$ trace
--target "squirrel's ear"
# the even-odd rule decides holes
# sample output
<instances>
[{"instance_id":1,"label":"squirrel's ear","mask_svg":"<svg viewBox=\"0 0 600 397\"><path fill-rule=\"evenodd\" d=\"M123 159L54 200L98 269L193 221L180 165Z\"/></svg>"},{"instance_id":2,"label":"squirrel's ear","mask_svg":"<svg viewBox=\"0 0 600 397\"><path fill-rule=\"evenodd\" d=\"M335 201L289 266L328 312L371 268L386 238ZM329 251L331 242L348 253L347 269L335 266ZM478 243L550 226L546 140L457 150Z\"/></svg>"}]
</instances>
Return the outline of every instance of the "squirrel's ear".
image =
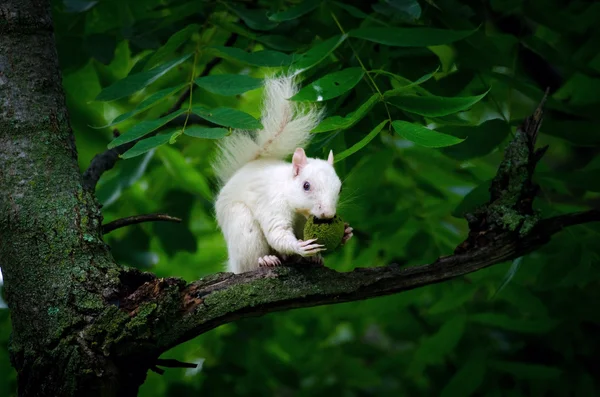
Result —
<instances>
[{"instance_id":1,"label":"squirrel's ear","mask_svg":"<svg viewBox=\"0 0 600 397\"><path fill-rule=\"evenodd\" d=\"M334 163L334 157L333 152L334 151L330 150L327 161L330 165L333 165Z\"/></svg>"},{"instance_id":2,"label":"squirrel's ear","mask_svg":"<svg viewBox=\"0 0 600 397\"><path fill-rule=\"evenodd\" d=\"M302 169L307 163L307 158L305 152L302 148L297 148L294 153L292 158L293 172L294 177L298 175Z\"/></svg>"}]
</instances>

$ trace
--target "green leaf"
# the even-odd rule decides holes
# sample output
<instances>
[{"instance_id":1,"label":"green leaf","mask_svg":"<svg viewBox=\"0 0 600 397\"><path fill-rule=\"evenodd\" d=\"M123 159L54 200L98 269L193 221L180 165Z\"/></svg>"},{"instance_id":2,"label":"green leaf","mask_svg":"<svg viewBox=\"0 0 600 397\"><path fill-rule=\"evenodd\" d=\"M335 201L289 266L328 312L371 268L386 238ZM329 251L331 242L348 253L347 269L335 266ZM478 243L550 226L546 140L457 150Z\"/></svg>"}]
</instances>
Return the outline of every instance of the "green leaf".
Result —
<instances>
[{"instance_id":1,"label":"green leaf","mask_svg":"<svg viewBox=\"0 0 600 397\"><path fill-rule=\"evenodd\" d=\"M541 133L561 138L576 145L585 146L600 146L600 134L591 132L597 130L597 121L577 120L561 120L547 119L540 128Z\"/></svg>"},{"instance_id":2,"label":"green leaf","mask_svg":"<svg viewBox=\"0 0 600 397\"><path fill-rule=\"evenodd\" d=\"M374 27L370 28L361 28L348 32L349 36L391 46L408 47L423 47L447 44L463 39L474 33L476 30L463 31L428 28L403 28Z\"/></svg>"},{"instance_id":3,"label":"green leaf","mask_svg":"<svg viewBox=\"0 0 600 397\"><path fill-rule=\"evenodd\" d=\"M445 116L468 109L485 97L488 91L483 94L475 96L463 97L443 97L431 95L427 96L408 95L396 96L388 99L387 102L403 110L413 113L428 117L436 117Z\"/></svg>"},{"instance_id":4,"label":"green leaf","mask_svg":"<svg viewBox=\"0 0 600 397\"><path fill-rule=\"evenodd\" d=\"M452 289L443 295L442 299L438 300L428 311L429 315L437 315L461 307L472 298L478 288L472 286L460 284L457 287L455 283Z\"/></svg>"},{"instance_id":5,"label":"green leaf","mask_svg":"<svg viewBox=\"0 0 600 397\"><path fill-rule=\"evenodd\" d=\"M65 7L64 12L69 13L81 13L87 11L96 5L98 1L74 0L64 0L63 2Z\"/></svg>"},{"instance_id":6,"label":"green leaf","mask_svg":"<svg viewBox=\"0 0 600 397\"><path fill-rule=\"evenodd\" d=\"M355 153L367 145L371 140L375 138L388 122L390 120L385 120L378 125L366 136L361 140L355 144L351 147L344 151L335 155L335 161L336 163Z\"/></svg>"},{"instance_id":7,"label":"green leaf","mask_svg":"<svg viewBox=\"0 0 600 397\"><path fill-rule=\"evenodd\" d=\"M267 17L266 10L262 9L248 9L241 5L229 3L222 3L224 4L235 13L238 17L242 19L247 26L252 29L261 31L265 31L273 29L279 25L279 22L271 19Z\"/></svg>"},{"instance_id":8,"label":"green leaf","mask_svg":"<svg viewBox=\"0 0 600 397\"><path fill-rule=\"evenodd\" d=\"M111 123L105 126L95 128L104 128L112 126L124 121L129 118L142 112L157 104L164 99L167 98L189 84L181 84L181 85L174 87L167 88L156 92L152 94L146 98L141 102L131 111L123 114L114 119Z\"/></svg>"},{"instance_id":9,"label":"green leaf","mask_svg":"<svg viewBox=\"0 0 600 397\"><path fill-rule=\"evenodd\" d=\"M354 68L349 68L329 74L319 79L307 86L303 88L295 95L290 99L296 101L307 101L318 102L331 99L341 95L350 90L362 79L364 72L362 68L356 67Z\"/></svg>"},{"instance_id":10,"label":"green leaf","mask_svg":"<svg viewBox=\"0 0 600 397\"><path fill-rule=\"evenodd\" d=\"M281 22L290 20L298 18L310 12L319 6L322 0L305 0L305 1L296 6L290 8L284 11L272 14L268 16L269 20L274 21Z\"/></svg>"},{"instance_id":11,"label":"green leaf","mask_svg":"<svg viewBox=\"0 0 600 397\"><path fill-rule=\"evenodd\" d=\"M347 35L337 35L313 47L303 54L302 54L296 59L292 65L293 68L299 73L311 68L319 63L332 53L338 46L346 40Z\"/></svg>"},{"instance_id":12,"label":"green leaf","mask_svg":"<svg viewBox=\"0 0 600 397\"><path fill-rule=\"evenodd\" d=\"M600 174L600 168L590 169L586 168L567 172L568 171L562 171L540 172L538 175L539 178L547 179L555 181L560 181L568 186L592 192L600 192L600 178L596 177Z\"/></svg>"},{"instance_id":13,"label":"green leaf","mask_svg":"<svg viewBox=\"0 0 600 397\"><path fill-rule=\"evenodd\" d=\"M117 44L115 36L104 34L93 34L88 36L84 40L84 44L90 54L96 59L103 64L108 65L112 61Z\"/></svg>"},{"instance_id":14,"label":"green leaf","mask_svg":"<svg viewBox=\"0 0 600 397\"><path fill-rule=\"evenodd\" d=\"M549 312L548 308L542 299L535 294L531 289L518 282L514 282L506 286L503 293L497 295L497 299L504 301L514 306L515 309L524 316L533 316L545 318L547 317ZM565 252L561 253L562 257L571 259L575 263L582 263L581 257L576 253L574 258L569 252ZM559 273L558 277L564 280L564 275ZM532 263L531 256L527 263Z\"/></svg>"},{"instance_id":15,"label":"green leaf","mask_svg":"<svg viewBox=\"0 0 600 397\"><path fill-rule=\"evenodd\" d=\"M442 153L456 160L465 160L485 156L491 152L507 138L510 132L510 125L503 120L499 119L493 119L479 125L480 126L464 127L444 126L438 129L440 132L460 138L470 137L467 140L455 146L442 149Z\"/></svg>"},{"instance_id":16,"label":"green leaf","mask_svg":"<svg viewBox=\"0 0 600 397\"><path fill-rule=\"evenodd\" d=\"M162 201L161 208L165 212L173 216L178 217L184 221L180 224L169 222L156 222L152 223L152 235L160 242L160 246L171 259L171 265L176 261L175 256L181 255L185 251L192 253L197 252L199 243L196 235L190 229L190 218L192 218L193 208L199 200L192 193L198 193L196 187L188 186L184 185L180 174L168 178L178 182L179 188L166 191L161 198ZM162 156L164 166L163 169L167 169L171 172L172 161L163 159L166 156ZM171 149L169 146L165 146L157 150L158 153L164 149ZM181 173L187 172L187 170L174 170ZM162 174L168 177L168 173L163 171ZM202 249L204 255L206 251ZM195 171L192 167L191 172Z\"/></svg>"},{"instance_id":17,"label":"green leaf","mask_svg":"<svg viewBox=\"0 0 600 397\"><path fill-rule=\"evenodd\" d=\"M419 145L432 148L436 148L454 145L464 141L464 139L457 138L453 136L444 134L427 128L420 125L404 121L397 120L392 122L392 125L396 133L397 133L404 138Z\"/></svg>"},{"instance_id":18,"label":"green leaf","mask_svg":"<svg viewBox=\"0 0 600 397\"><path fill-rule=\"evenodd\" d=\"M186 189L198 194L212 202L213 196L206 179L206 178L191 165L184 157L180 151L168 146L163 145L155 152L162 161L167 171L175 179L178 184L186 187Z\"/></svg>"},{"instance_id":19,"label":"green leaf","mask_svg":"<svg viewBox=\"0 0 600 397\"><path fill-rule=\"evenodd\" d=\"M258 34L246 29L238 24L229 23L228 21L220 20L215 20L216 25L229 31L259 42L267 46L276 50L294 52L298 50L298 48L302 46L300 43L289 36L264 34Z\"/></svg>"},{"instance_id":20,"label":"green leaf","mask_svg":"<svg viewBox=\"0 0 600 397\"><path fill-rule=\"evenodd\" d=\"M460 204L456 207L452 213L453 216L459 218L463 218L466 213L470 213L480 206L486 203L490 200L490 194L489 190L491 186L491 179L478 186L472 190L466 195L464 197Z\"/></svg>"},{"instance_id":21,"label":"green leaf","mask_svg":"<svg viewBox=\"0 0 600 397\"><path fill-rule=\"evenodd\" d=\"M303 45L291 37L287 36L272 34L258 34L246 29L240 25L231 23L227 21L217 19L215 21L216 25L228 31L239 34L239 35L259 42L277 50L284 51L289 51L293 52L299 50L297 49Z\"/></svg>"},{"instance_id":22,"label":"green leaf","mask_svg":"<svg viewBox=\"0 0 600 397\"><path fill-rule=\"evenodd\" d=\"M140 141L136 143L133 147L120 156L124 159L128 159L145 153L151 150L168 142L172 134L160 134Z\"/></svg>"},{"instance_id":23,"label":"green leaf","mask_svg":"<svg viewBox=\"0 0 600 397\"><path fill-rule=\"evenodd\" d=\"M401 15L412 20L416 20L420 18L422 10L417 0L388 0L387 2L391 8L396 10Z\"/></svg>"},{"instance_id":24,"label":"green leaf","mask_svg":"<svg viewBox=\"0 0 600 397\"><path fill-rule=\"evenodd\" d=\"M336 116L328 117L321 122L316 128L311 131L314 133L320 133L334 130L350 128L364 117L369 111L379 100L379 94L374 94L355 111L350 113L346 117Z\"/></svg>"},{"instance_id":25,"label":"green leaf","mask_svg":"<svg viewBox=\"0 0 600 397\"><path fill-rule=\"evenodd\" d=\"M406 85L404 85L398 88L386 91L383 94L386 98L394 96L403 94L407 90L420 85L432 78L439 68L432 72L427 74L421 77L417 80L413 82L409 82L411 81L403 78L394 74L383 71L376 71L379 73L390 75L397 80Z\"/></svg>"},{"instance_id":26,"label":"green leaf","mask_svg":"<svg viewBox=\"0 0 600 397\"><path fill-rule=\"evenodd\" d=\"M352 16L356 18L369 18L370 16L358 8L357 7L342 3L343 2L334 1L333 3L339 7L345 10Z\"/></svg>"},{"instance_id":27,"label":"green leaf","mask_svg":"<svg viewBox=\"0 0 600 397\"><path fill-rule=\"evenodd\" d=\"M301 44L292 38L287 36L277 35L257 35L255 40L266 45L267 46L280 51L297 51Z\"/></svg>"},{"instance_id":28,"label":"green leaf","mask_svg":"<svg viewBox=\"0 0 600 397\"><path fill-rule=\"evenodd\" d=\"M353 6L345 3L335 1L332 3L341 8L347 12L352 16L356 18L363 19L368 19L373 22L383 25L387 25L387 24L365 13L356 7Z\"/></svg>"},{"instance_id":29,"label":"green leaf","mask_svg":"<svg viewBox=\"0 0 600 397\"><path fill-rule=\"evenodd\" d=\"M499 371L506 372L519 379L542 380L554 380L560 377L562 370L558 368L544 365L515 362L494 360L489 362L489 366Z\"/></svg>"},{"instance_id":30,"label":"green leaf","mask_svg":"<svg viewBox=\"0 0 600 397\"><path fill-rule=\"evenodd\" d=\"M543 334L548 332L556 326L557 322L554 320L547 318L527 319L529 320L518 319L512 318L505 314L491 313L480 313L469 316L469 321L497 328L524 333Z\"/></svg>"},{"instance_id":31,"label":"green leaf","mask_svg":"<svg viewBox=\"0 0 600 397\"><path fill-rule=\"evenodd\" d=\"M130 95L148 86L163 76L172 69L187 60L192 54L187 54L183 56L147 71L142 72L128 76L123 79L118 81L101 91L96 98L97 101L110 101L122 98Z\"/></svg>"},{"instance_id":32,"label":"green leaf","mask_svg":"<svg viewBox=\"0 0 600 397\"><path fill-rule=\"evenodd\" d=\"M143 155L122 163L111 176L107 175L109 178L101 178L98 184L96 193L99 201L104 207L108 207L119 199L124 191L145 176L148 165L154 156L154 152L149 152Z\"/></svg>"},{"instance_id":33,"label":"green leaf","mask_svg":"<svg viewBox=\"0 0 600 397\"><path fill-rule=\"evenodd\" d=\"M152 132L187 111L185 109L181 109L167 116L157 119L144 121L135 125L127 132L116 138L108 144L108 148L110 149L123 144L134 141Z\"/></svg>"},{"instance_id":34,"label":"green leaf","mask_svg":"<svg viewBox=\"0 0 600 397\"><path fill-rule=\"evenodd\" d=\"M290 65L292 61L292 57L286 54L279 52L268 50L253 52L249 53L238 48L221 46L214 46L209 47L214 50L216 56L228 59L236 60L248 65L264 67L281 67Z\"/></svg>"},{"instance_id":35,"label":"green leaf","mask_svg":"<svg viewBox=\"0 0 600 397\"><path fill-rule=\"evenodd\" d=\"M442 359L453 350L460 340L464 332L466 321L465 315L456 315L444 323L436 334L423 338L416 351L414 359L418 362L424 364L433 364L441 362Z\"/></svg>"},{"instance_id":36,"label":"green leaf","mask_svg":"<svg viewBox=\"0 0 600 397\"><path fill-rule=\"evenodd\" d=\"M254 130L262 128L261 122L248 114L239 110L230 108L223 108L225 107L211 109L200 106L192 106L192 112L202 118L216 124L237 129Z\"/></svg>"},{"instance_id":37,"label":"green leaf","mask_svg":"<svg viewBox=\"0 0 600 397\"><path fill-rule=\"evenodd\" d=\"M483 382L484 380L486 369L486 363L484 354L480 351L478 351L469 358L454 375L449 382L443 389L440 396L443 397L456 397L454 396L466 397L470 396L476 392Z\"/></svg>"},{"instance_id":38,"label":"green leaf","mask_svg":"<svg viewBox=\"0 0 600 397\"><path fill-rule=\"evenodd\" d=\"M192 24L179 31L172 35L165 44L156 51L146 63L143 69L145 71L149 70L153 67L161 62L168 56L172 53L176 51L180 46L187 42L194 32L198 31L200 25Z\"/></svg>"},{"instance_id":39,"label":"green leaf","mask_svg":"<svg viewBox=\"0 0 600 397\"><path fill-rule=\"evenodd\" d=\"M241 94L245 92L259 88L263 85L263 80L245 75L224 74L220 75L212 75L199 78L195 80L196 84L210 92L221 95L230 96Z\"/></svg>"},{"instance_id":40,"label":"green leaf","mask_svg":"<svg viewBox=\"0 0 600 397\"><path fill-rule=\"evenodd\" d=\"M225 137L229 132L229 130L224 128L211 128L194 125L188 127L184 130L184 134L190 136L199 138L210 139L219 139Z\"/></svg>"}]
</instances>

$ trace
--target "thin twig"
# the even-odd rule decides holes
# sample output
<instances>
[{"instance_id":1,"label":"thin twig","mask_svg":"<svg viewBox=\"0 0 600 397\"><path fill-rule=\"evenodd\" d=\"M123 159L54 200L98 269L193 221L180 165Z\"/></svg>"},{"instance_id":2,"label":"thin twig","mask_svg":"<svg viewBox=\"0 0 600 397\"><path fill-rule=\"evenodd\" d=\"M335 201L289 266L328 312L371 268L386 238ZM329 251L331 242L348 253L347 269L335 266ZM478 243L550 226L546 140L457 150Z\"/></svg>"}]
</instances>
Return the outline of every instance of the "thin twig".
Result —
<instances>
[{"instance_id":1,"label":"thin twig","mask_svg":"<svg viewBox=\"0 0 600 397\"><path fill-rule=\"evenodd\" d=\"M156 361L156 365L159 366L170 368L197 368L198 364L192 363L188 363L173 359L157 359Z\"/></svg>"},{"instance_id":2,"label":"thin twig","mask_svg":"<svg viewBox=\"0 0 600 397\"><path fill-rule=\"evenodd\" d=\"M159 375L164 375L165 371L165 370L162 369L157 367L158 366L152 366L151 365L150 370L158 374Z\"/></svg>"},{"instance_id":3,"label":"thin twig","mask_svg":"<svg viewBox=\"0 0 600 397\"><path fill-rule=\"evenodd\" d=\"M391 127L392 119L391 114L382 92L381 91L374 80L370 75L368 70L362 61L358 53L354 48L349 39L348 43L352 51L364 72L368 82L369 80L379 95L380 99L383 103L387 113L389 122L388 128L393 128ZM340 30L342 34L346 35L346 33L341 24L333 12L330 13L334 21Z\"/></svg>"},{"instance_id":4,"label":"thin twig","mask_svg":"<svg viewBox=\"0 0 600 397\"><path fill-rule=\"evenodd\" d=\"M106 234L116 229L131 225L147 222L163 221L170 222L180 223L182 220L179 218L173 217L166 214L147 214L145 215L140 215L123 218L107 223L102 226L103 234Z\"/></svg>"}]
</instances>

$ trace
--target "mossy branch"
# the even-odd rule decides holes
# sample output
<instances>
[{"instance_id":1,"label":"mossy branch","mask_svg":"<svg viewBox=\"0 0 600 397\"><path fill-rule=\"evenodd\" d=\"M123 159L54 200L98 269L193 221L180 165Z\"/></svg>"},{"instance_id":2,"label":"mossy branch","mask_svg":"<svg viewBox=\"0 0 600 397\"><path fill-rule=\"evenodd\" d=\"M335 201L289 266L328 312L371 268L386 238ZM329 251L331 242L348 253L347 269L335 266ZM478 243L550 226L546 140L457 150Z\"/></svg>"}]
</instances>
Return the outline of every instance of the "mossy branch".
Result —
<instances>
[{"instance_id":1,"label":"mossy branch","mask_svg":"<svg viewBox=\"0 0 600 397\"><path fill-rule=\"evenodd\" d=\"M149 279L135 291L120 302L120 309L127 312L132 323L142 312L145 332L143 340L136 339L137 331L135 327L121 326L116 329L114 351L118 353L126 345L128 354L147 354L150 345L156 355L223 324L247 317L258 316L277 311L360 300L397 293L444 281L522 256L539 248L564 227L589 222L600 221L600 211L593 210L579 213L560 216L540 221L525 238L510 232L499 234L485 247L476 249L469 252L440 258L431 264L405 268L393 264L388 266L371 268L358 268L351 272L341 273L325 267L302 266L273 268L262 268L255 271L235 275L231 273L219 273L189 284L177 279ZM147 310L151 301L153 305L151 311Z\"/></svg>"}]
</instances>

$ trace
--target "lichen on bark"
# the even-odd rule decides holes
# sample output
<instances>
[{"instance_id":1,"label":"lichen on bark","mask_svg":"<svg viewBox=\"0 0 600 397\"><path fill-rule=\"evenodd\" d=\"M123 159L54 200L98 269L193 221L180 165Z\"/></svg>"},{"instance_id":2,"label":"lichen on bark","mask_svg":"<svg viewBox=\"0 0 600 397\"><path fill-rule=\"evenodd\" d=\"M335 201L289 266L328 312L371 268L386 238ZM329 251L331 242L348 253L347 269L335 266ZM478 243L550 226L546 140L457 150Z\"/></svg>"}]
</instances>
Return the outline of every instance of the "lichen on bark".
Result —
<instances>
[{"instance_id":1,"label":"lichen on bark","mask_svg":"<svg viewBox=\"0 0 600 397\"><path fill-rule=\"evenodd\" d=\"M491 198L489 203L478 211L486 213L488 223L496 225L502 229L513 232L519 232L522 237L529 233L540 218L532 207L533 198L538 188L531 183L535 164L533 157L531 137L528 132L518 129L505 151L505 156L492 183L490 190Z\"/></svg>"}]
</instances>

